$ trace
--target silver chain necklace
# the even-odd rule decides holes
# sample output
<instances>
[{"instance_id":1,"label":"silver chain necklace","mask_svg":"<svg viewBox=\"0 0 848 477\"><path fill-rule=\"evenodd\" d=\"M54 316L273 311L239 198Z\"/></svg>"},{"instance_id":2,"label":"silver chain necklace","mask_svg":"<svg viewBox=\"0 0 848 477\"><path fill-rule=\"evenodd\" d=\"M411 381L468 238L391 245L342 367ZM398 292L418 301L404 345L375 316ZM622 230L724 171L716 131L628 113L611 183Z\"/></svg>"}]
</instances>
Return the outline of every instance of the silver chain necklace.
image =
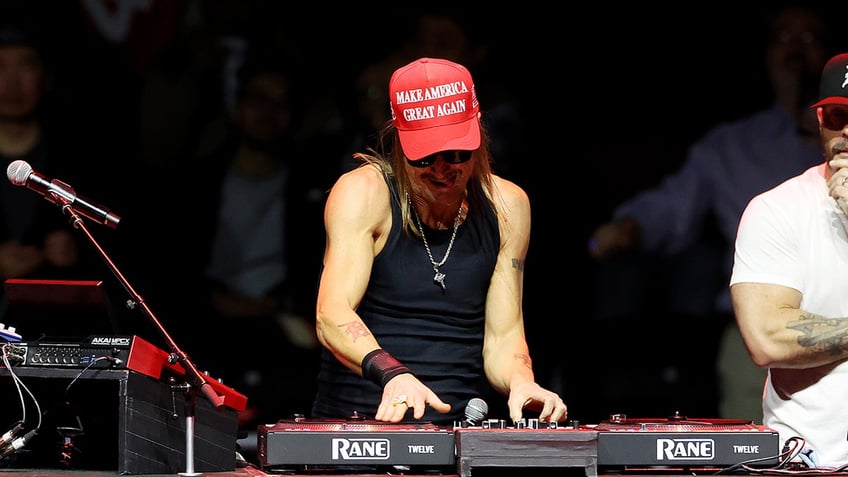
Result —
<instances>
[{"instance_id":1,"label":"silver chain necklace","mask_svg":"<svg viewBox=\"0 0 848 477\"><path fill-rule=\"evenodd\" d=\"M437 263L434 259L431 250L427 241L421 221L416 208L407 193L407 199L410 206L415 217L418 228L421 234L422 239L426 252L435 272L433 282L441 287L443 291L447 290L444 282L446 275L440 271L440 267L445 264L449 256L456 237L457 231L461 221L463 207L461 202L457 215L455 219L452 234L447 249L443 258Z\"/></svg>"}]
</instances>

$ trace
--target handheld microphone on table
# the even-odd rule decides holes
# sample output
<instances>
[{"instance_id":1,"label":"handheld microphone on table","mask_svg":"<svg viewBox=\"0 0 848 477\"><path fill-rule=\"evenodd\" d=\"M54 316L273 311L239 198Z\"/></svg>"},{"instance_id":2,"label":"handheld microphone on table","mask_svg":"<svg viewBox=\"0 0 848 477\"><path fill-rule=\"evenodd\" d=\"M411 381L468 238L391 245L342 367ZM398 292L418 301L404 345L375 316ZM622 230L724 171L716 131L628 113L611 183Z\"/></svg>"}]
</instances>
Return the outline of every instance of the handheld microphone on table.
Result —
<instances>
[{"instance_id":1,"label":"handheld microphone on table","mask_svg":"<svg viewBox=\"0 0 848 477\"><path fill-rule=\"evenodd\" d=\"M468 425L473 427L478 426L487 417L489 408L487 403L482 398L471 398L467 404L465 410L465 421Z\"/></svg>"},{"instance_id":2,"label":"handheld microphone on table","mask_svg":"<svg viewBox=\"0 0 848 477\"><path fill-rule=\"evenodd\" d=\"M16 160L9 164L7 171L7 176L12 184L26 187L38 193L50 202L61 206L65 206L97 223L105 225L111 228L116 228L121 218L104 207L77 194L71 186L57 179L49 179L37 172L26 162L22 160Z\"/></svg>"}]
</instances>

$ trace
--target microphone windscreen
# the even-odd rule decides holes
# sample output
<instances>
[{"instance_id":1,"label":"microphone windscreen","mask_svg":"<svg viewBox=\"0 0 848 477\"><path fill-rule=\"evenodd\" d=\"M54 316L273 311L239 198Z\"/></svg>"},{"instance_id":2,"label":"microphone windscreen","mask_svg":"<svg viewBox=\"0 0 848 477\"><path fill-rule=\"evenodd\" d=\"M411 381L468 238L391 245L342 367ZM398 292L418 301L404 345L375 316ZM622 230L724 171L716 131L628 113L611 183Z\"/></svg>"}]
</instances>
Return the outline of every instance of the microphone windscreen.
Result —
<instances>
[{"instance_id":1,"label":"microphone windscreen","mask_svg":"<svg viewBox=\"0 0 848 477\"><path fill-rule=\"evenodd\" d=\"M14 160L7 168L7 178L15 185L24 186L32 171L32 167L25 161L21 160Z\"/></svg>"},{"instance_id":2,"label":"microphone windscreen","mask_svg":"<svg viewBox=\"0 0 848 477\"><path fill-rule=\"evenodd\" d=\"M467 422L472 425L478 425L488 414L488 405L482 398L471 398L467 404L465 410L465 417Z\"/></svg>"}]
</instances>

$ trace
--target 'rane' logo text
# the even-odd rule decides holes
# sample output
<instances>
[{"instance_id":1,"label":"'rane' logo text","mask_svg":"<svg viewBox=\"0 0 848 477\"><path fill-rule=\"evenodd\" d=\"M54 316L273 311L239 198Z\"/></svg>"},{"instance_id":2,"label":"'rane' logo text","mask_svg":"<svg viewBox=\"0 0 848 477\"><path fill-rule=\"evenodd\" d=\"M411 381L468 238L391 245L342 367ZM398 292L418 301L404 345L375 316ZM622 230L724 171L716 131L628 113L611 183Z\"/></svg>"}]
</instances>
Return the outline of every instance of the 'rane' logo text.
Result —
<instances>
[{"instance_id":1,"label":"'rane' logo text","mask_svg":"<svg viewBox=\"0 0 848 477\"><path fill-rule=\"evenodd\" d=\"M715 445L713 439L657 439L657 460L660 461L666 460L670 461L679 460L710 460L714 458L714 453Z\"/></svg>"},{"instance_id":2,"label":"'rane' logo text","mask_svg":"<svg viewBox=\"0 0 848 477\"><path fill-rule=\"evenodd\" d=\"M390 454L390 447L388 439L377 439L355 438L350 439L342 438L333 438L331 443L332 447L332 460L368 460L377 459L384 460L389 458Z\"/></svg>"}]
</instances>

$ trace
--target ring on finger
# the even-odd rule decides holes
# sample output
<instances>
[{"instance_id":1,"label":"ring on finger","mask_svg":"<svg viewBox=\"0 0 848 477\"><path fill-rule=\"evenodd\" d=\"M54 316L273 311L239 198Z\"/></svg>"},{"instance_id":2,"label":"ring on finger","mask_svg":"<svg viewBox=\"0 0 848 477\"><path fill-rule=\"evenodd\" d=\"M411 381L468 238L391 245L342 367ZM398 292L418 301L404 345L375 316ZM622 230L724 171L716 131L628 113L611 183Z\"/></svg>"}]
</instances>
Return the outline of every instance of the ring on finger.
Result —
<instances>
[{"instance_id":1,"label":"ring on finger","mask_svg":"<svg viewBox=\"0 0 848 477\"><path fill-rule=\"evenodd\" d=\"M402 404L408 406L407 401L407 396L403 394L396 396L392 399L392 403L394 406Z\"/></svg>"}]
</instances>

